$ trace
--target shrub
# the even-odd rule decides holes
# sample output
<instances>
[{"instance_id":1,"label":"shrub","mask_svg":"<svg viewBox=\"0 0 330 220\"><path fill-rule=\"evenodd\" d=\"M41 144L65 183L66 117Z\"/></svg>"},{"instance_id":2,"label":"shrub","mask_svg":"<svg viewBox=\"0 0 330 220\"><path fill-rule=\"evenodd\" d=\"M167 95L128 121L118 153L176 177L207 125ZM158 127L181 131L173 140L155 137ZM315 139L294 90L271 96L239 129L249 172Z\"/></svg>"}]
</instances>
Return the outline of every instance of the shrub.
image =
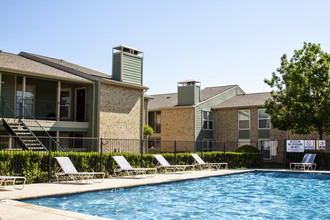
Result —
<instances>
[{"instance_id":1,"label":"shrub","mask_svg":"<svg viewBox=\"0 0 330 220\"><path fill-rule=\"evenodd\" d=\"M235 150L235 152L239 152L250 153L260 153L260 150L254 146L250 145L244 145Z\"/></svg>"},{"instance_id":2,"label":"shrub","mask_svg":"<svg viewBox=\"0 0 330 220\"><path fill-rule=\"evenodd\" d=\"M142 167L155 167L156 163L153 154L143 154L142 158L141 158L141 154L133 153L102 153L102 164L100 152L44 152L22 151L8 151L0 150L0 165L1 175L25 176L27 179L27 183L34 183L47 182L55 179L55 172L60 168L54 157L59 156L65 156L69 157L79 172L80 171L102 171L106 173L106 177L112 176L116 164L112 157L114 155L123 155L133 167L141 167L141 159L142 159ZM225 153L221 152L203 152L201 155L206 162L228 162L229 168L255 168L260 167L260 153L229 152ZM163 153L163 156L167 159L170 164L193 164L194 160L191 155L191 153Z\"/></svg>"}]
</instances>

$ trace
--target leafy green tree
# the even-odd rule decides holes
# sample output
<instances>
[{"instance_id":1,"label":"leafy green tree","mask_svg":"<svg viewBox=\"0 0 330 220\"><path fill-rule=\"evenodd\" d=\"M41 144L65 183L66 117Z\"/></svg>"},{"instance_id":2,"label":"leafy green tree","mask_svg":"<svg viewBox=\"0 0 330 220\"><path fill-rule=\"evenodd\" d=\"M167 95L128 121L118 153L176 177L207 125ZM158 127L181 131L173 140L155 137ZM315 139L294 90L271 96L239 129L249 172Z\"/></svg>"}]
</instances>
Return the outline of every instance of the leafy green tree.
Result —
<instances>
[{"instance_id":1,"label":"leafy green tree","mask_svg":"<svg viewBox=\"0 0 330 220\"><path fill-rule=\"evenodd\" d=\"M281 58L281 65L276 71L272 73L272 78L263 80L273 89L271 92L271 98L265 102L266 111L271 117L271 121L274 127L286 131L290 130L297 134L309 134L316 131L319 135L319 138L322 139L323 135L329 133L330 129L330 55L322 50L320 44L308 43L304 43L304 47L299 50L295 50L292 58L288 61L286 53Z\"/></svg>"},{"instance_id":2,"label":"leafy green tree","mask_svg":"<svg viewBox=\"0 0 330 220\"><path fill-rule=\"evenodd\" d=\"M148 125L144 125L144 134L145 138L149 138L154 132L153 128L152 127Z\"/></svg>"}]
</instances>

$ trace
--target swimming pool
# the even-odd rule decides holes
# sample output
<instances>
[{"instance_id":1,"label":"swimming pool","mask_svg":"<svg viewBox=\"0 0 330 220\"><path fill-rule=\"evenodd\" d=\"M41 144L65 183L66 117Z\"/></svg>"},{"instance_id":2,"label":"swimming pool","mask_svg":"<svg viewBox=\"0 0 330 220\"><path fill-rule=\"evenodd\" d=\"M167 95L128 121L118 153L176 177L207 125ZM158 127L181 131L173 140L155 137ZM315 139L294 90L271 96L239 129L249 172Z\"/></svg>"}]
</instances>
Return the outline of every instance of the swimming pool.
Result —
<instances>
[{"instance_id":1,"label":"swimming pool","mask_svg":"<svg viewBox=\"0 0 330 220\"><path fill-rule=\"evenodd\" d=\"M115 219L330 219L330 194L328 190L330 186L330 175L324 174L260 172L247 173L176 182L157 185L135 187L116 190L109 190L69 195L26 200L24 202L97 216Z\"/></svg>"}]
</instances>

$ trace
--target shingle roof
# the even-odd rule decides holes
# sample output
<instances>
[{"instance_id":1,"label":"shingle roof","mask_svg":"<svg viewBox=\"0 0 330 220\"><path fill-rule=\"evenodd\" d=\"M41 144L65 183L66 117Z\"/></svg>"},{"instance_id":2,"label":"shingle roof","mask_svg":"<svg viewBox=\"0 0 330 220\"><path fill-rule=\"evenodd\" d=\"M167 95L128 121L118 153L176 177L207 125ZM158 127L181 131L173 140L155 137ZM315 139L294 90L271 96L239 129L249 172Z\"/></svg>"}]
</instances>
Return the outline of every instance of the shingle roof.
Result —
<instances>
[{"instance_id":1,"label":"shingle roof","mask_svg":"<svg viewBox=\"0 0 330 220\"><path fill-rule=\"evenodd\" d=\"M149 110L157 110L161 108L168 107L173 107L177 105L178 98L178 94L176 93L169 93L167 94L162 94L152 95L150 96L154 99L149 102ZM230 85L228 86L208 87L205 88L201 90L201 102L205 101L217 95L222 93L235 87L237 87L237 85Z\"/></svg>"},{"instance_id":2,"label":"shingle roof","mask_svg":"<svg viewBox=\"0 0 330 220\"><path fill-rule=\"evenodd\" d=\"M243 107L260 106L264 106L265 101L269 98L271 97L270 94L270 92L266 92L262 93L255 93L238 95L221 103L214 107L215 109L226 108L236 108Z\"/></svg>"},{"instance_id":3,"label":"shingle roof","mask_svg":"<svg viewBox=\"0 0 330 220\"><path fill-rule=\"evenodd\" d=\"M154 110L166 107L172 107L176 105L177 105L178 96L177 93L171 93L167 94L151 95L152 99L153 98L149 103L149 110Z\"/></svg>"},{"instance_id":4,"label":"shingle roof","mask_svg":"<svg viewBox=\"0 0 330 220\"><path fill-rule=\"evenodd\" d=\"M61 70L52 67L47 65L42 64L26 58L19 55L9 53L0 51L0 70L11 72L15 72L42 77L52 78L55 79L59 79L59 78L73 81L77 81L90 82L90 81L84 78L77 76L71 74Z\"/></svg>"},{"instance_id":5,"label":"shingle roof","mask_svg":"<svg viewBox=\"0 0 330 220\"><path fill-rule=\"evenodd\" d=\"M216 95L220 94L235 87L237 87L237 85L229 85L225 86L211 87L207 87L201 90L201 101L204 101L215 96Z\"/></svg>"},{"instance_id":6,"label":"shingle roof","mask_svg":"<svg viewBox=\"0 0 330 220\"><path fill-rule=\"evenodd\" d=\"M53 58L39 55L25 52L21 52L20 55L34 60L43 62L45 61L49 63L55 64L57 65L66 67L80 72L92 76L103 77L101 78L111 79L111 75L104 73L91 69L75 64L71 63L61 59Z\"/></svg>"}]
</instances>

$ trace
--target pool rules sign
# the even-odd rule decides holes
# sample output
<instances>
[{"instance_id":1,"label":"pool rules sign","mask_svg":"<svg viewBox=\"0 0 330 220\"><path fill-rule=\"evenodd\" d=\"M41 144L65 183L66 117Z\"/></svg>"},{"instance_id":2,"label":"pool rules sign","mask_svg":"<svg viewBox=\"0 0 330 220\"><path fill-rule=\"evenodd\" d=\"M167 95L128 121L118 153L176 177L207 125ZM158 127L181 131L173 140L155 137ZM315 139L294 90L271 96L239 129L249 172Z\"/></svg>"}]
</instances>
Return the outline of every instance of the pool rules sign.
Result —
<instances>
[{"instance_id":1,"label":"pool rules sign","mask_svg":"<svg viewBox=\"0 0 330 220\"><path fill-rule=\"evenodd\" d=\"M324 140L287 140L286 144L286 148L287 152L303 152L306 150L326 150L326 141Z\"/></svg>"},{"instance_id":2,"label":"pool rules sign","mask_svg":"<svg viewBox=\"0 0 330 220\"><path fill-rule=\"evenodd\" d=\"M287 140L286 144L287 150L287 152L304 152L304 140Z\"/></svg>"}]
</instances>

